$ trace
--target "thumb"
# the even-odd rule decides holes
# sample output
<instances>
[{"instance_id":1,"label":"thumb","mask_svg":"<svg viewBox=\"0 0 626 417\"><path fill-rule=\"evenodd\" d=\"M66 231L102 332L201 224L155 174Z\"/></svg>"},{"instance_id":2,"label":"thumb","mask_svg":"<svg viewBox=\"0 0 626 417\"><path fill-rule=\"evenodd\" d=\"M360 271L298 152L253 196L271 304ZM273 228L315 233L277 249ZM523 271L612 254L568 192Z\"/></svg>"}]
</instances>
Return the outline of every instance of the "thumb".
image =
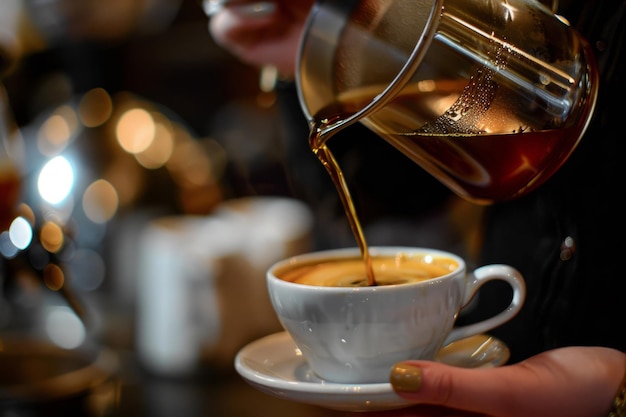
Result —
<instances>
[{"instance_id":1,"label":"thumb","mask_svg":"<svg viewBox=\"0 0 626 417\"><path fill-rule=\"evenodd\" d=\"M404 398L417 403L437 405L494 416L512 416L511 412L514 407L511 400L512 377L506 367L483 369L471 369L461 368L434 362L414 361L407 361L396 364L391 371L390 381L397 394Z\"/></svg>"},{"instance_id":2,"label":"thumb","mask_svg":"<svg viewBox=\"0 0 626 417\"><path fill-rule=\"evenodd\" d=\"M565 348L543 353L517 364L493 368L466 369L429 361L407 361L396 364L391 371L390 382L398 395L413 402L437 405L491 416L506 417L538 417L559 415L578 416L606 415L611 400L624 374L624 354L616 350L605 348Z\"/></svg>"}]
</instances>

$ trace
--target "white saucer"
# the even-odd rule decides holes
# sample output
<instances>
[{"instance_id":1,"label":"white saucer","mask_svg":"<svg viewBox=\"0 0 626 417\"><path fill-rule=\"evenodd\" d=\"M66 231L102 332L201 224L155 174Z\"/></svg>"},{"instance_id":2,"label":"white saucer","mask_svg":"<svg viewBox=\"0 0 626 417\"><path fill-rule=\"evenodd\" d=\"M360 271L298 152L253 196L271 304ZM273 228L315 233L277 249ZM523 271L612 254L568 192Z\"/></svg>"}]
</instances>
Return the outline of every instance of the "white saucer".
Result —
<instances>
[{"instance_id":1,"label":"white saucer","mask_svg":"<svg viewBox=\"0 0 626 417\"><path fill-rule=\"evenodd\" d=\"M239 351L235 359L235 368L239 374L258 390L282 399L305 403L342 411L369 411L400 408L410 405L407 401L396 395L389 383L359 384L346 384L327 382L317 377L310 369L290 336L285 331L264 337L249 344ZM510 353L508 348L502 341L487 335L479 335L448 344L439 352L437 360L443 363L466 368L493 367L502 365L508 361Z\"/></svg>"}]
</instances>

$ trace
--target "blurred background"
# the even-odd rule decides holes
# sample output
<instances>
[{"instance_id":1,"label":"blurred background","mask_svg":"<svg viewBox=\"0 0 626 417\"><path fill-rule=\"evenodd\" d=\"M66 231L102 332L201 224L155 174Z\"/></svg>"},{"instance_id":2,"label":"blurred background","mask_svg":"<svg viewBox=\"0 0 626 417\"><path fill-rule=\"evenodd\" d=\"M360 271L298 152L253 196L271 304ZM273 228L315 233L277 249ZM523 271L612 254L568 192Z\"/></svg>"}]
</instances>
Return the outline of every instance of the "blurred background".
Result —
<instances>
[{"instance_id":1,"label":"blurred background","mask_svg":"<svg viewBox=\"0 0 626 417\"><path fill-rule=\"evenodd\" d=\"M199 0L1 0L0 5L0 68L2 72L0 130L3 140L0 157L0 416L67 415L166 416L240 416L271 415L328 416L331 412L270 397L250 387L233 371L234 354L249 341L281 330L270 309L264 287L264 270L277 259L306 250L355 245L331 182L308 148L306 124L292 84L275 79L272 73L245 66L214 44L207 30L208 19ZM463 204L417 167L357 126L337 142L336 154L350 184L370 244L427 245L470 255L479 237L474 229L481 212Z\"/></svg>"}]
</instances>

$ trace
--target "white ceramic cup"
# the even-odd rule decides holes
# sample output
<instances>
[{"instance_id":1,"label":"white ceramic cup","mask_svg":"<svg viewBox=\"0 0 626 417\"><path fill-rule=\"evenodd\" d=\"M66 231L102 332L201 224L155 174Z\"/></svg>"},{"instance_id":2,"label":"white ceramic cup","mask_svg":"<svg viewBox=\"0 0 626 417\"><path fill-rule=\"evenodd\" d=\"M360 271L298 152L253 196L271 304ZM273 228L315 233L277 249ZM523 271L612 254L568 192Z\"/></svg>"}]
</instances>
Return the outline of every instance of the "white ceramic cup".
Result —
<instances>
[{"instance_id":1,"label":"white ceramic cup","mask_svg":"<svg viewBox=\"0 0 626 417\"><path fill-rule=\"evenodd\" d=\"M361 259L358 248L347 248L309 253L283 260L270 267L267 274L268 290L273 307L282 325L291 336L314 373L324 380L341 383L368 383L387 382L392 365L400 360L415 359L432 360L443 346L456 340L488 331L508 321L519 312L525 297L525 285L522 275L511 266L497 264L483 266L467 273L465 261L455 254L433 249L406 247L372 247L369 252L374 260L379 256L391 255L396 260L386 263L386 268L398 268L406 258L421 259L427 263L447 259L449 273L435 278L405 284L355 287L334 287L293 283L280 278L286 271L303 265L352 258ZM472 298L483 284L493 280L503 280L512 287L513 293L510 305L498 314L479 322L460 327L454 327L459 312Z\"/></svg>"}]
</instances>

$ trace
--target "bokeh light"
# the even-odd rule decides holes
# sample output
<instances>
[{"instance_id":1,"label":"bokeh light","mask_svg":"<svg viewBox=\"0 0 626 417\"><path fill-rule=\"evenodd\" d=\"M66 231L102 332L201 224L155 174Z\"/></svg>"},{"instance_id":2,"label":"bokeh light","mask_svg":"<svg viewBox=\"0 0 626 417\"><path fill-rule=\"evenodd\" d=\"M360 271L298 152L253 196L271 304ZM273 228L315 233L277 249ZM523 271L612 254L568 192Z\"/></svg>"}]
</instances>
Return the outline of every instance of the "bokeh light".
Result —
<instances>
[{"instance_id":1,"label":"bokeh light","mask_svg":"<svg viewBox=\"0 0 626 417\"><path fill-rule=\"evenodd\" d=\"M168 161L172 154L174 147L174 134L172 124L166 117L159 113L154 113L153 116L155 120L155 134L153 140L147 148L141 152L135 155L137 162L147 169L154 169L162 167Z\"/></svg>"},{"instance_id":2,"label":"bokeh light","mask_svg":"<svg viewBox=\"0 0 626 417\"><path fill-rule=\"evenodd\" d=\"M60 251L63 246L64 240L64 234L62 228L57 224L51 221L47 221L41 228L39 234L40 238L40 242L44 249L51 253L55 253Z\"/></svg>"},{"instance_id":3,"label":"bokeh light","mask_svg":"<svg viewBox=\"0 0 626 417\"><path fill-rule=\"evenodd\" d=\"M33 231L31 226L29 222L24 218L20 216L13 220L9 229L9 237L11 242L14 246L20 250L24 250L29 246L32 241L33 235Z\"/></svg>"},{"instance_id":4,"label":"bokeh light","mask_svg":"<svg viewBox=\"0 0 626 417\"><path fill-rule=\"evenodd\" d=\"M110 220L115 214L119 205L119 198L116 190L111 183L103 179L98 179L88 186L83 195L82 206L86 216L95 223L104 223Z\"/></svg>"},{"instance_id":5,"label":"bokeh light","mask_svg":"<svg viewBox=\"0 0 626 417\"><path fill-rule=\"evenodd\" d=\"M45 328L49 338L58 346L68 349L73 349L79 347L84 341L86 337L86 331L84 325L80 319L69 307L61 306L53 306L46 316Z\"/></svg>"},{"instance_id":6,"label":"bokeh light","mask_svg":"<svg viewBox=\"0 0 626 417\"><path fill-rule=\"evenodd\" d=\"M68 105L63 105L56 109L44 122L39 129L37 140L37 147L42 154L51 157L56 155L68 145L76 134L78 127L78 118L73 108Z\"/></svg>"},{"instance_id":7,"label":"bokeh light","mask_svg":"<svg viewBox=\"0 0 626 417\"><path fill-rule=\"evenodd\" d=\"M0 233L0 253L4 258L9 259L13 258L18 254L19 250L11 241L8 230Z\"/></svg>"},{"instance_id":8,"label":"bokeh light","mask_svg":"<svg viewBox=\"0 0 626 417\"><path fill-rule=\"evenodd\" d=\"M58 265L52 264L48 264L43 271L43 279L46 286L53 291L57 291L61 289L65 283L65 275L62 269Z\"/></svg>"},{"instance_id":9,"label":"bokeh light","mask_svg":"<svg viewBox=\"0 0 626 417\"><path fill-rule=\"evenodd\" d=\"M74 172L72 166L66 158L61 156L57 156L48 161L44 166L41 171L38 178L38 192L44 200L51 204L57 204L63 201L70 193L72 189L74 181Z\"/></svg>"},{"instance_id":10,"label":"bokeh light","mask_svg":"<svg viewBox=\"0 0 626 417\"><path fill-rule=\"evenodd\" d=\"M128 153L135 154L142 152L150 146L155 136L156 127L153 119L149 112L144 109L138 108L132 108L124 113L117 122L116 131L117 140L120 146Z\"/></svg>"},{"instance_id":11,"label":"bokeh light","mask_svg":"<svg viewBox=\"0 0 626 417\"><path fill-rule=\"evenodd\" d=\"M78 115L82 123L87 127L97 127L107 122L111 115L113 110L113 105L112 100L107 91L102 88L94 88L85 93L80 100L78 107Z\"/></svg>"}]
</instances>

